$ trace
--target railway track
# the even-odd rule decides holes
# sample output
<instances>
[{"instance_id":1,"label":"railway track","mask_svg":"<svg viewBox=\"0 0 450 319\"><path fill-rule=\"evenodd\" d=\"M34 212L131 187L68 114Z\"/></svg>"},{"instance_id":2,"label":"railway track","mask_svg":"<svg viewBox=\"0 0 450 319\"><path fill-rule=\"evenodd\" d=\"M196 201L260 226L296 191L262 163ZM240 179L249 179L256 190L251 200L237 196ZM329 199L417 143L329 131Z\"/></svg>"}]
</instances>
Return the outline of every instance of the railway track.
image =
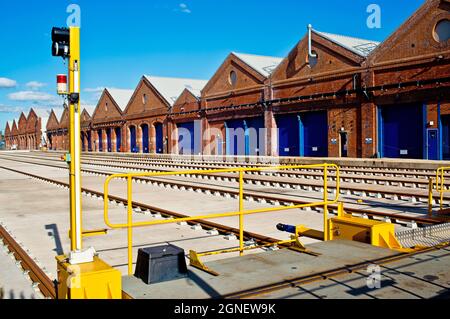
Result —
<instances>
[{"instance_id":1,"label":"railway track","mask_svg":"<svg viewBox=\"0 0 450 319\"><path fill-rule=\"evenodd\" d=\"M413 256L422 253L430 252L443 247L448 247L448 243L412 253L402 253L391 257L373 260L332 270L273 284L223 296L224 298L239 299L252 298L276 291L327 279L345 275L366 268L368 264L377 264L382 265ZM56 294L54 284L19 245L15 241L0 225L0 235L14 254L17 260L21 262L24 269L30 271L30 276L34 282L37 282L39 288L44 295L49 298L55 298ZM138 202L132 202L133 209L143 211L147 211L153 214L158 214L166 218L177 218L190 217L185 215ZM198 224L207 230L216 230L221 234L227 235L232 234L239 235L239 230L235 228L208 221L202 220L203 221L187 222L191 225ZM20 174L61 187L68 188L68 184L57 180L7 167L1 165L0 168ZM253 240L258 244L270 244L278 241L278 239L250 232L244 232L244 236L246 240ZM87 196L103 198L103 193L91 189L83 188L82 193ZM110 203L122 203L125 207L127 204L127 199L116 196L110 196ZM417 222L422 222L426 225L439 223L438 221L427 218L420 220L420 218L414 218ZM51 166L61 169L66 169L68 168L55 165ZM403 217L395 216L398 218L404 218L410 221L411 217ZM111 174L103 171L102 174L106 175ZM92 172L98 175L99 172Z\"/></svg>"},{"instance_id":2,"label":"railway track","mask_svg":"<svg viewBox=\"0 0 450 319\"><path fill-rule=\"evenodd\" d=\"M428 190L429 184L429 178L435 178L435 172L428 171L416 172L401 170L384 170L368 168L360 169L341 167L341 181L358 184L379 185ZM112 159L108 156L106 157L87 155L83 155L83 163L90 165L104 167L113 167L123 169L136 169L145 168L156 171L161 167L160 171L169 171L165 168L171 168L171 170L199 170L228 168L238 166L234 163L222 165L192 164L165 162L159 162L153 159L146 160ZM274 172L252 172L248 174L259 177L250 177L246 180L257 181L262 176L290 178L301 178L315 180L322 180L322 173L316 169L309 169L300 171L296 170L289 170ZM336 178L331 171L328 177L335 182ZM446 181L445 186L450 188L450 175L448 175L449 179ZM22 156L37 159L42 159L42 157L32 156ZM245 165L244 163L243 167L257 167L254 165ZM266 165L257 165L258 168ZM58 157L51 157L56 160Z\"/></svg>"},{"instance_id":3,"label":"railway track","mask_svg":"<svg viewBox=\"0 0 450 319\"><path fill-rule=\"evenodd\" d=\"M188 181L187 183L183 177L173 178L136 178L134 182L143 183L151 182L156 185L184 190L185 189L194 189L209 194L217 194L221 196L231 196L236 197L238 193L234 187L216 187L218 181L226 182L233 181L237 181L237 174L210 174L206 175L197 175L196 178L210 180L213 184L205 186L196 181ZM428 189L424 190L409 190L401 188L395 189L396 188L387 189L380 187L372 189L362 185L354 185L343 182L340 189L342 195L352 195L370 199L374 198L379 199L383 198L396 201L399 200L428 203ZM277 179L271 176L255 177L252 175L245 178L244 183L248 185L260 186L262 187L267 186L285 190L302 190L311 192L314 191L323 191L320 181L313 180L311 181L292 178L284 179ZM255 190L246 192L247 199L277 204L278 203L304 203L290 198L293 196L287 196L283 198L267 192L266 190ZM138 166L128 166L105 164L99 164L98 166L104 168L111 168L128 171L130 170L148 172L167 172L171 170L158 169L150 167ZM109 176L112 172L107 172L95 170L83 169L84 173L96 175L100 174L104 176ZM365 214L366 213L371 216L377 216L376 212L372 211L353 209L352 207L352 212ZM67 166L58 166L51 164L47 164L23 161L27 163L65 169ZM433 198L436 204L440 198L439 194L434 193ZM328 187L336 192L334 183L330 183ZM34 158L35 160L44 161L42 160L54 161L49 159ZM445 195L443 199L450 200L450 196ZM179 178L183 178L180 182Z\"/></svg>"},{"instance_id":4,"label":"railway track","mask_svg":"<svg viewBox=\"0 0 450 319\"><path fill-rule=\"evenodd\" d=\"M239 193L235 187L216 187L209 185L207 186L167 179L166 178L134 178L134 183L145 183L182 190L189 190L196 191L211 195L237 198ZM434 218L415 216L409 216L394 214L367 209L347 208L346 211L357 216L366 216L369 218L389 218L391 222L401 224L414 222L419 225L426 225L439 223L446 220L442 218ZM296 199L292 196L288 197L284 197L276 196L271 193L269 194L259 191L244 191L244 199L250 201L258 201L262 203L268 203L274 205L285 205L283 206L306 204L308 201ZM39 165L60 169L67 170L67 166L32 162L15 159L14 162L23 162L28 164ZM98 171L82 169L83 173L99 176L111 176L113 172ZM330 213L337 211L337 205L329 205ZM422 195L428 200L428 195ZM321 190L319 186L317 190ZM145 169L140 169L146 171Z\"/></svg>"},{"instance_id":5,"label":"railway track","mask_svg":"<svg viewBox=\"0 0 450 319\"><path fill-rule=\"evenodd\" d=\"M4 227L0 225L0 238L7 247L11 254L13 254L16 260L28 275L34 284L32 285L38 287L44 297L54 299L56 298L56 293L55 284L37 264L20 245L8 232Z\"/></svg>"},{"instance_id":6,"label":"railway track","mask_svg":"<svg viewBox=\"0 0 450 319\"><path fill-rule=\"evenodd\" d=\"M111 153L98 154L92 153L83 153L82 157L85 159L95 159L106 162L118 162L136 164L145 164L163 167L172 166L182 168L190 168L207 169L237 167L258 167L267 166L275 163L270 162L266 164L257 163L239 162L215 161L182 159L176 158L172 159L144 156L135 157L127 154L123 154L119 156L115 155L110 155ZM393 176L405 178L411 177L418 178L427 179L431 177L435 177L435 171L427 169L418 169L410 170L399 168L392 168L365 166L350 166L340 165L341 172L366 176L384 176L388 177ZM61 153L54 154L50 153L38 153L51 157L57 158ZM445 176L450 176L450 173Z\"/></svg>"}]
</instances>

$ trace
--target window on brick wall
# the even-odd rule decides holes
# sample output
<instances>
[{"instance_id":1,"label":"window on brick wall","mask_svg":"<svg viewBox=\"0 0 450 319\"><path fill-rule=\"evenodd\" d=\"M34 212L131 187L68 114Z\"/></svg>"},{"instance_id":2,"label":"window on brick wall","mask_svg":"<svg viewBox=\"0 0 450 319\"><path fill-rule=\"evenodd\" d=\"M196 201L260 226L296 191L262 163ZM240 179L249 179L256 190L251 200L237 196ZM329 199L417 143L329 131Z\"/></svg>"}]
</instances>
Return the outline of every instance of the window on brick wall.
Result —
<instances>
[{"instance_id":1,"label":"window on brick wall","mask_svg":"<svg viewBox=\"0 0 450 319\"><path fill-rule=\"evenodd\" d=\"M434 39L438 42L443 43L447 42L450 38L450 20L446 19L443 19L438 22L435 27L433 31L433 35Z\"/></svg>"}]
</instances>

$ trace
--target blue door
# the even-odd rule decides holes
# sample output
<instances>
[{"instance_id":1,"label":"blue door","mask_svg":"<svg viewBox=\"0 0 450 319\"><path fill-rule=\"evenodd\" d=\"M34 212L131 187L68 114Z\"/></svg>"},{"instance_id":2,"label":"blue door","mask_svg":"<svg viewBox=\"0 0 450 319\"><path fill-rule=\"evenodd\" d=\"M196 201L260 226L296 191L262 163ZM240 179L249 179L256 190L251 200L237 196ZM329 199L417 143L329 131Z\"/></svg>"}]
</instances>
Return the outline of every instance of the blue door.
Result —
<instances>
[{"instance_id":1,"label":"blue door","mask_svg":"<svg viewBox=\"0 0 450 319\"><path fill-rule=\"evenodd\" d=\"M246 129L244 126L244 121L240 119L238 120L232 120L226 121L225 125L226 129L226 150L227 148L226 154L235 156L240 155L245 155L246 151Z\"/></svg>"},{"instance_id":2,"label":"blue door","mask_svg":"<svg viewBox=\"0 0 450 319\"><path fill-rule=\"evenodd\" d=\"M107 152L112 152L112 147L111 132L111 128L109 128L106 130L107 144Z\"/></svg>"},{"instance_id":3,"label":"blue door","mask_svg":"<svg viewBox=\"0 0 450 319\"><path fill-rule=\"evenodd\" d=\"M85 138L86 140L85 134L83 131L81 134L82 151L84 152L85 150Z\"/></svg>"},{"instance_id":4,"label":"blue door","mask_svg":"<svg viewBox=\"0 0 450 319\"><path fill-rule=\"evenodd\" d=\"M216 154L220 156L221 155L223 155L223 141L221 136L216 136L216 146L217 150Z\"/></svg>"},{"instance_id":5,"label":"blue door","mask_svg":"<svg viewBox=\"0 0 450 319\"><path fill-rule=\"evenodd\" d=\"M121 129L120 127L116 127L115 129L116 141L116 151L119 152L121 151Z\"/></svg>"},{"instance_id":6,"label":"blue door","mask_svg":"<svg viewBox=\"0 0 450 319\"><path fill-rule=\"evenodd\" d=\"M178 146L179 154L186 155L190 155L195 154L194 143L195 130L194 126L194 122L188 122L186 123L181 123L177 124L178 132Z\"/></svg>"},{"instance_id":7,"label":"blue door","mask_svg":"<svg viewBox=\"0 0 450 319\"><path fill-rule=\"evenodd\" d=\"M436 129L428 129L427 132L427 142L428 160L438 160L439 158L439 149L438 130Z\"/></svg>"},{"instance_id":8,"label":"blue door","mask_svg":"<svg viewBox=\"0 0 450 319\"><path fill-rule=\"evenodd\" d=\"M442 146L442 159L445 160L450 160L450 115L442 115L441 118L441 126Z\"/></svg>"},{"instance_id":9,"label":"blue door","mask_svg":"<svg viewBox=\"0 0 450 319\"><path fill-rule=\"evenodd\" d=\"M137 147L136 134L136 128L135 126L131 126L129 127L130 133L130 151L133 153L137 153L138 151Z\"/></svg>"},{"instance_id":10,"label":"blue door","mask_svg":"<svg viewBox=\"0 0 450 319\"><path fill-rule=\"evenodd\" d=\"M281 115L276 117L276 122L278 130L278 152L279 156L300 156L300 123L299 116L295 114L294 115L290 114L291 115Z\"/></svg>"},{"instance_id":11,"label":"blue door","mask_svg":"<svg viewBox=\"0 0 450 319\"><path fill-rule=\"evenodd\" d=\"M88 131L87 133L88 147L88 151L91 152L92 150L92 144L91 131Z\"/></svg>"},{"instance_id":12,"label":"blue door","mask_svg":"<svg viewBox=\"0 0 450 319\"><path fill-rule=\"evenodd\" d=\"M162 154L163 152L163 125L160 123L155 123L155 127L156 141L156 153L158 154Z\"/></svg>"},{"instance_id":13,"label":"blue door","mask_svg":"<svg viewBox=\"0 0 450 319\"><path fill-rule=\"evenodd\" d=\"M97 135L98 133L98 150L99 152L103 152L103 141L102 130L98 130Z\"/></svg>"},{"instance_id":14,"label":"blue door","mask_svg":"<svg viewBox=\"0 0 450 319\"><path fill-rule=\"evenodd\" d=\"M245 155L256 156L265 155L265 138L264 121L264 117L256 117L254 118L250 118L245 120L244 126L246 129L246 143L245 148L246 150Z\"/></svg>"},{"instance_id":15,"label":"blue door","mask_svg":"<svg viewBox=\"0 0 450 319\"><path fill-rule=\"evenodd\" d=\"M303 132L299 133L303 136L303 152L304 156L309 157L328 157L328 128L327 111L321 111L319 112L312 112L302 113L300 116L303 127Z\"/></svg>"},{"instance_id":16,"label":"blue door","mask_svg":"<svg viewBox=\"0 0 450 319\"><path fill-rule=\"evenodd\" d=\"M395 158L407 158L420 159L424 158L424 135L426 126L424 120L426 117L424 113L424 106L417 104L403 104L399 105L392 105L380 107L378 112L379 140L379 149L380 157Z\"/></svg>"},{"instance_id":17,"label":"blue door","mask_svg":"<svg viewBox=\"0 0 450 319\"><path fill-rule=\"evenodd\" d=\"M142 141L143 153L149 153L149 128L147 124L144 124L141 126L142 130Z\"/></svg>"}]
</instances>

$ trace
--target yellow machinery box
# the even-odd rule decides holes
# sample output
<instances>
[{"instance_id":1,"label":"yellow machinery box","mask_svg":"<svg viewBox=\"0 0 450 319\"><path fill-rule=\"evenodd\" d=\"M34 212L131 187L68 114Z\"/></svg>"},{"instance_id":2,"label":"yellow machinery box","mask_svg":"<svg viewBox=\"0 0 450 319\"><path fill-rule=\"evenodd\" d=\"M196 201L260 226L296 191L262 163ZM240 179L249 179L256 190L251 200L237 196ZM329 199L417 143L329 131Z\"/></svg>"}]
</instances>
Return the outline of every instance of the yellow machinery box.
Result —
<instances>
[{"instance_id":1,"label":"yellow machinery box","mask_svg":"<svg viewBox=\"0 0 450 319\"><path fill-rule=\"evenodd\" d=\"M96 256L93 262L76 265L68 264L66 256L57 256L58 288L58 299L122 299L121 275L120 271L116 270Z\"/></svg>"}]
</instances>

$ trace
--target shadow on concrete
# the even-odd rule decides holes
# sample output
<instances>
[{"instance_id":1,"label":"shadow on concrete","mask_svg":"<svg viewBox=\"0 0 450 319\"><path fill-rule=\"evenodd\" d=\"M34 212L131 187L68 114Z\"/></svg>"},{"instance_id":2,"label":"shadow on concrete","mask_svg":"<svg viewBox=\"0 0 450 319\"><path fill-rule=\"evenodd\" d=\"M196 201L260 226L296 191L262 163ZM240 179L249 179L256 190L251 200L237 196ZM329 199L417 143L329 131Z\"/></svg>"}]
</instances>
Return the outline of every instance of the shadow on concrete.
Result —
<instances>
[{"instance_id":1,"label":"shadow on concrete","mask_svg":"<svg viewBox=\"0 0 450 319\"><path fill-rule=\"evenodd\" d=\"M45 225L45 229L49 231L48 234L48 236L53 237L55 242L55 249L52 250L55 251L57 255L63 255L64 253L62 246L62 245L59 234L58 228L56 224L48 224L50 225Z\"/></svg>"}]
</instances>

